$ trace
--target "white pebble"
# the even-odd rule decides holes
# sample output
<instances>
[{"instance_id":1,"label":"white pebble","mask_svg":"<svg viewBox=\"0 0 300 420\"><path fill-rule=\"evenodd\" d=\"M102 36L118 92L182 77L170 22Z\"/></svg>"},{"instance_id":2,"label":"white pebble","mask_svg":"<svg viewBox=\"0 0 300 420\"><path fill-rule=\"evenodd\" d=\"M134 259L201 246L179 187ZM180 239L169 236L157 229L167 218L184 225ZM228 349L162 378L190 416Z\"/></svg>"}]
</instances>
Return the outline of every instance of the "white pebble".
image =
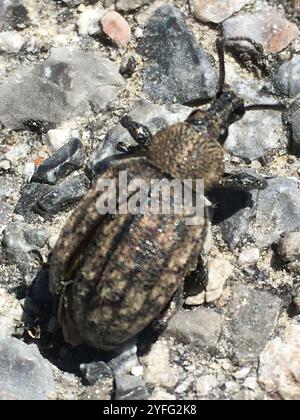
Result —
<instances>
[{"instance_id":1,"label":"white pebble","mask_svg":"<svg viewBox=\"0 0 300 420\"><path fill-rule=\"evenodd\" d=\"M132 375L137 377L141 377L143 376L143 372L144 372L143 366L139 365L141 366L135 366L131 369L131 373Z\"/></svg>"},{"instance_id":2,"label":"white pebble","mask_svg":"<svg viewBox=\"0 0 300 420\"><path fill-rule=\"evenodd\" d=\"M11 31L0 32L0 50L9 53L18 53L24 44L24 41L22 37L19 33Z\"/></svg>"},{"instance_id":3,"label":"white pebble","mask_svg":"<svg viewBox=\"0 0 300 420\"><path fill-rule=\"evenodd\" d=\"M104 9L99 8L87 7L81 14L78 19L77 21L78 33L82 35L92 35L96 33L100 30L100 20L102 17L104 13Z\"/></svg>"},{"instance_id":4,"label":"white pebble","mask_svg":"<svg viewBox=\"0 0 300 420\"><path fill-rule=\"evenodd\" d=\"M58 150L68 142L70 138L70 130L66 129L51 129L53 130L49 130L47 134L48 138L48 142L50 146L53 150Z\"/></svg>"},{"instance_id":5,"label":"white pebble","mask_svg":"<svg viewBox=\"0 0 300 420\"><path fill-rule=\"evenodd\" d=\"M34 163L30 162L28 162L24 165L24 169L23 171L24 175L24 179L26 183L28 183L30 182L35 170L35 166Z\"/></svg>"},{"instance_id":6,"label":"white pebble","mask_svg":"<svg viewBox=\"0 0 300 420\"><path fill-rule=\"evenodd\" d=\"M260 257L260 250L257 248L250 248L252 249L247 249L241 252L238 259L238 264L242 266L245 265L249 265L254 264L258 262Z\"/></svg>"}]
</instances>

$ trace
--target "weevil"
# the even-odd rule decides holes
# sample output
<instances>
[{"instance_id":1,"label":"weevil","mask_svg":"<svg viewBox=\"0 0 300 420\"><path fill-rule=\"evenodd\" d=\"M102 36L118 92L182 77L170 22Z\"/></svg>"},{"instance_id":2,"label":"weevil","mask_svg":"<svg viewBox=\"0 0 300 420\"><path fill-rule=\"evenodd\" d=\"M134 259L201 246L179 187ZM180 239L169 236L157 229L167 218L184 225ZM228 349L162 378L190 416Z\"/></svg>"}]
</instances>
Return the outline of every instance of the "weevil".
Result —
<instances>
[{"instance_id":1,"label":"weevil","mask_svg":"<svg viewBox=\"0 0 300 420\"><path fill-rule=\"evenodd\" d=\"M162 318L171 300L180 293L185 278L197 268L198 258L202 250L206 234L207 216L198 225L187 225L185 216L178 214L153 214L149 205L143 214L99 214L96 203L104 192L98 191L97 182L76 209L64 227L52 255L50 267L50 290L59 299L58 317L66 341L75 345L84 342L98 349L107 351L116 348L143 330L152 323ZM206 191L222 181L224 173L224 153L223 146L228 134L228 127L243 117L247 110L266 107L261 105L246 107L242 98L236 95L225 83L224 47L222 41L217 42L220 69L219 89L208 110L195 109L184 122L172 125L152 136L148 128L133 121L127 115L120 120L137 142L137 147L125 148L124 144L119 144L123 159L115 162L103 171L101 179L117 180L119 172L127 170L129 182L139 177L149 182L153 179L204 179ZM225 178L225 183L233 188L265 188L265 181L250 175L244 174ZM123 204L118 200L119 208Z\"/></svg>"}]
</instances>

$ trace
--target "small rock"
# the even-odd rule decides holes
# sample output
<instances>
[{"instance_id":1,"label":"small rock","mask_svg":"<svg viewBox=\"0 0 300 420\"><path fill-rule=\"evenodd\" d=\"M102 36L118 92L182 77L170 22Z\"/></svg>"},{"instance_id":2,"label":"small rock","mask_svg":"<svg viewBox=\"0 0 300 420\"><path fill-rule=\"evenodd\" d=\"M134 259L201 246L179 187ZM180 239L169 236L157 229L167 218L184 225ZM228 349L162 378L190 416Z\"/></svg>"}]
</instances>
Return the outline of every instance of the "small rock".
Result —
<instances>
[{"instance_id":1,"label":"small rock","mask_svg":"<svg viewBox=\"0 0 300 420\"><path fill-rule=\"evenodd\" d=\"M253 0L229 0L225 3L224 0L190 0L190 4L193 11L195 15L200 21L207 22L219 23L231 16L238 11L247 4Z\"/></svg>"},{"instance_id":2,"label":"small rock","mask_svg":"<svg viewBox=\"0 0 300 420\"><path fill-rule=\"evenodd\" d=\"M233 381L229 381L225 383L225 387L227 392L231 394L235 394L239 392L240 391L240 387L239 384Z\"/></svg>"},{"instance_id":3,"label":"small rock","mask_svg":"<svg viewBox=\"0 0 300 420\"><path fill-rule=\"evenodd\" d=\"M55 186L51 186L47 184L31 183L24 188L22 195L16 207L15 212L24 216L27 221L35 220L32 213L38 214L45 218L49 218L59 212L76 203L86 194L89 184L87 177L83 175L79 175L72 178L70 178Z\"/></svg>"},{"instance_id":4,"label":"small rock","mask_svg":"<svg viewBox=\"0 0 300 420\"><path fill-rule=\"evenodd\" d=\"M44 124L49 125L62 122L91 109L101 110L110 102L114 100L124 85L124 80L119 73L117 65L93 51L83 51L74 47L66 47L62 48L53 48L48 59L34 68L24 68L12 74L1 84L0 99L0 120L6 127L14 129L27 127L30 121L30 130L38 121L38 128Z\"/></svg>"},{"instance_id":5,"label":"small rock","mask_svg":"<svg viewBox=\"0 0 300 420\"><path fill-rule=\"evenodd\" d=\"M240 369L231 375L234 377L234 378L238 380L243 379L250 373L251 368L250 367L247 367Z\"/></svg>"},{"instance_id":6,"label":"small rock","mask_svg":"<svg viewBox=\"0 0 300 420\"><path fill-rule=\"evenodd\" d=\"M138 12L135 16L135 18L139 25L143 26L142 27L146 25L151 17L155 12L157 9L166 4L164 0L154 0L149 4L145 10L142 10ZM140 38L143 36L139 36L136 38Z\"/></svg>"},{"instance_id":7,"label":"small rock","mask_svg":"<svg viewBox=\"0 0 300 420\"><path fill-rule=\"evenodd\" d=\"M297 109L292 115L290 120L290 124L292 133L292 140L291 145L294 153L299 154L300 154L300 109Z\"/></svg>"},{"instance_id":8,"label":"small rock","mask_svg":"<svg viewBox=\"0 0 300 420\"><path fill-rule=\"evenodd\" d=\"M0 338L0 400L45 400L55 398L55 387L53 375L49 362L43 359L35 345L29 346L14 338Z\"/></svg>"},{"instance_id":9,"label":"small rock","mask_svg":"<svg viewBox=\"0 0 300 420\"><path fill-rule=\"evenodd\" d=\"M90 6L85 8L85 9L80 15L77 21L78 33L81 35L94 35L100 32L100 21L103 16L105 12L105 10L101 7L97 5L98 6L94 7Z\"/></svg>"},{"instance_id":10,"label":"small rock","mask_svg":"<svg viewBox=\"0 0 300 420\"><path fill-rule=\"evenodd\" d=\"M57 182L73 172L74 171L81 168L84 163L84 156L83 147L79 139L73 139L72 140L54 153L51 157L47 159L39 166L37 168L32 178L32 182L44 183L49 184L56 184Z\"/></svg>"},{"instance_id":11,"label":"small rock","mask_svg":"<svg viewBox=\"0 0 300 420\"><path fill-rule=\"evenodd\" d=\"M116 375L115 380L115 400L147 400L148 394L145 383L142 379L134 376L128 375Z\"/></svg>"},{"instance_id":12,"label":"small rock","mask_svg":"<svg viewBox=\"0 0 300 420\"><path fill-rule=\"evenodd\" d=\"M34 212L46 218L50 218L54 215L60 212L77 203L84 197L88 190L89 181L85 175L79 175L62 182L52 188L52 190L47 193L40 198L38 200L34 209L33 208Z\"/></svg>"},{"instance_id":13,"label":"small rock","mask_svg":"<svg viewBox=\"0 0 300 420\"><path fill-rule=\"evenodd\" d=\"M279 239L282 233L296 230L300 230L300 182L295 178L289 178L279 177L268 180L268 187L264 190L260 191L258 197L256 213L254 222L249 229L251 234L255 239L256 245L262 247L271 244Z\"/></svg>"},{"instance_id":14,"label":"small rock","mask_svg":"<svg viewBox=\"0 0 300 420\"><path fill-rule=\"evenodd\" d=\"M300 55L295 55L291 60L281 65L278 71L273 79L273 84L277 91L281 93L290 97L296 96L300 91Z\"/></svg>"},{"instance_id":15,"label":"small rock","mask_svg":"<svg viewBox=\"0 0 300 420\"><path fill-rule=\"evenodd\" d=\"M129 42L131 38L131 30L129 25L127 21L118 13L114 11L108 11L101 19L101 24L103 32L115 43L116 43L118 47L121 47L125 48Z\"/></svg>"},{"instance_id":16,"label":"small rock","mask_svg":"<svg viewBox=\"0 0 300 420\"><path fill-rule=\"evenodd\" d=\"M155 400L153 401L162 400L168 401L172 400L176 400L176 396L172 394L171 394L165 390L160 388L157 388L148 399L149 400Z\"/></svg>"},{"instance_id":17,"label":"small rock","mask_svg":"<svg viewBox=\"0 0 300 420\"><path fill-rule=\"evenodd\" d=\"M133 339L119 348L108 362L108 365L112 371L116 374L121 375L125 375L131 373L132 369L136 367L141 367L137 355L137 346L136 339Z\"/></svg>"},{"instance_id":18,"label":"small rock","mask_svg":"<svg viewBox=\"0 0 300 420\"><path fill-rule=\"evenodd\" d=\"M144 72L144 90L154 101L184 103L199 99L206 99L210 98L215 94L217 82L217 76L210 60L205 52L198 44L194 36L189 30L187 26L183 15L179 9L171 5L164 5L155 11L146 28L145 33L138 46L138 52L149 60L146 70Z\"/></svg>"},{"instance_id":19,"label":"small rock","mask_svg":"<svg viewBox=\"0 0 300 420\"><path fill-rule=\"evenodd\" d=\"M120 73L123 77L127 79L131 77L133 74L135 70L137 64L135 58L132 56L125 56L125 57L122 61L120 69Z\"/></svg>"},{"instance_id":20,"label":"small rock","mask_svg":"<svg viewBox=\"0 0 300 420\"><path fill-rule=\"evenodd\" d=\"M104 362L100 361L98 362L94 362L86 364L82 364L80 365L80 369L86 380L87 380L90 385L94 385L98 382L100 382L106 379L107 378L112 378L113 375L111 369Z\"/></svg>"},{"instance_id":21,"label":"small rock","mask_svg":"<svg viewBox=\"0 0 300 420\"><path fill-rule=\"evenodd\" d=\"M160 386L166 387L171 389L175 387L177 383L179 378L177 370L171 366L170 361L170 350L167 344L163 341L159 341L153 344L148 354L147 354L140 359L144 367L144 378L147 383L154 384Z\"/></svg>"},{"instance_id":22,"label":"small rock","mask_svg":"<svg viewBox=\"0 0 300 420\"><path fill-rule=\"evenodd\" d=\"M24 236L28 244L29 244L42 248L45 246L51 234L51 232L50 232L44 228L40 228L34 227L35 228L28 229L24 231Z\"/></svg>"},{"instance_id":23,"label":"small rock","mask_svg":"<svg viewBox=\"0 0 300 420\"><path fill-rule=\"evenodd\" d=\"M200 397L205 397L209 395L213 389L217 387L218 383L217 378L213 375L205 375L198 378L196 380L196 388L197 396Z\"/></svg>"},{"instance_id":24,"label":"small rock","mask_svg":"<svg viewBox=\"0 0 300 420\"><path fill-rule=\"evenodd\" d=\"M285 261L289 262L297 260L300 260L300 232L289 232L284 235L284 236L279 245L278 252L281 258Z\"/></svg>"},{"instance_id":25,"label":"small rock","mask_svg":"<svg viewBox=\"0 0 300 420\"><path fill-rule=\"evenodd\" d=\"M230 262L221 258L214 258L208 262L208 278L205 297L206 302L212 302L217 300L221 297L226 280L233 274L234 268Z\"/></svg>"},{"instance_id":26,"label":"small rock","mask_svg":"<svg viewBox=\"0 0 300 420\"><path fill-rule=\"evenodd\" d=\"M250 248L252 249L247 249L241 252L238 259L238 263L240 266L251 265L255 264L259 261L260 257L260 250L257 248Z\"/></svg>"},{"instance_id":27,"label":"small rock","mask_svg":"<svg viewBox=\"0 0 300 420\"><path fill-rule=\"evenodd\" d=\"M24 2L22 2L16 1L18 2L13 2L7 7L5 19L6 26L7 26L12 29L14 29L21 30L30 26L31 24L28 11L24 4L21 4ZM6 1L6 3L10 3L8 2Z\"/></svg>"},{"instance_id":28,"label":"small rock","mask_svg":"<svg viewBox=\"0 0 300 420\"><path fill-rule=\"evenodd\" d=\"M151 2L151 0L117 0L116 3L116 9L122 12L130 12L134 11L139 8Z\"/></svg>"},{"instance_id":29,"label":"small rock","mask_svg":"<svg viewBox=\"0 0 300 420\"><path fill-rule=\"evenodd\" d=\"M296 321L292 321L286 329L283 339L279 338L269 341L260 356L259 377L259 381L265 388L268 393L275 397L279 396L284 399L289 400L300 400L300 324Z\"/></svg>"},{"instance_id":30,"label":"small rock","mask_svg":"<svg viewBox=\"0 0 300 420\"><path fill-rule=\"evenodd\" d=\"M233 289L233 296L230 305L230 310L232 317L230 328L230 338L235 357L241 365L242 364L255 360L262 350L273 332L277 322L281 305L280 299L266 292L253 290L246 286L238 285Z\"/></svg>"},{"instance_id":31,"label":"small rock","mask_svg":"<svg viewBox=\"0 0 300 420\"><path fill-rule=\"evenodd\" d=\"M66 129L53 129L48 131L47 135L48 137L48 141L50 146L53 150L57 150L64 146L69 140L70 138L70 130Z\"/></svg>"},{"instance_id":32,"label":"small rock","mask_svg":"<svg viewBox=\"0 0 300 420\"><path fill-rule=\"evenodd\" d=\"M273 111L253 111L249 112L238 122L230 126L229 130L229 134L224 146L226 150L235 156L252 161L261 158L270 153L274 153L281 148L286 147L288 143L283 127L281 114L277 111Z\"/></svg>"},{"instance_id":33,"label":"small rock","mask_svg":"<svg viewBox=\"0 0 300 420\"><path fill-rule=\"evenodd\" d=\"M16 264L18 268L24 276L24 280L29 285L34 278L43 261L42 260L41 249L37 246L28 243L25 238L25 232L32 229L30 226L15 222L12 222L4 232L2 241L2 245L5 257L10 262Z\"/></svg>"},{"instance_id":34,"label":"small rock","mask_svg":"<svg viewBox=\"0 0 300 420\"><path fill-rule=\"evenodd\" d=\"M257 386L257 378L255 377L249 377L244 381L243 386L243 387L247 388L251 390L255 391L255 390Z\"/></svg>"},{"instance_id":35,"label":"small rock","mask_svg":"<svg viewBox=\"0 0 300 420\"><path fill-rule=\"evenodd\" d=\"M7 31L8 32L1 32L0 35L0 51L10 53L18 53L24 44L24 41L22 37L19 33Z\"/></svg>"},{"instance_id":36,"label":"small rock","mask_svg":"<svg viewBox=\"0 0 300 420\"><path fill-rule=\"evenodd\" d=\"M6 337L10 337L15 333L17 325L20 321L22 316L23 311L19 301L15 297L13 294L9 293L2 288L0 288L0 338Z\"/></svg>"},{"instance_id":37,"label":"small rock","mask_svg":"<svg viewBox=\"0 0 300 420\"><path fill-rule=\"evenodd\" d=\"M190 296L187 297L185 301L185 305L190 306L198 306L202 305L205 301L205 297L206 295L205 291L202 292L196 295Z\"/></svg>"},{"instance_id":38,"label":"small rock","mask_svg":"<svg viewBox=\"0 0 300 420\"><path fill-rule=\"evenodd\" d=\"M221 331L222 321L222 316L210 308L203 308L192 311L186 312L178 312L170 321L166 334L173 336L185 343L191 343L197 346L205 348L214 349L217 345Z\"/></svg>"},{"instance_id":39,"label":"small rock","mask_svg":"<svg viewBox=\"0 0 300 420\"><path fill-rule=\"evenodd\" d=\"M267 7L264 3L258 2L256 11L249 13L241 13L234 17L230 18L223 23L223 30L224 38L246 38L254 42L254 44L246 40L230 41L230 45L243 49L252 51L259 53L255 47L255 43L259 45L265 54L278 53L287 47L298 35L299 31L296 25L290 22L275 8Z\"/></svg>"}]
</instances>

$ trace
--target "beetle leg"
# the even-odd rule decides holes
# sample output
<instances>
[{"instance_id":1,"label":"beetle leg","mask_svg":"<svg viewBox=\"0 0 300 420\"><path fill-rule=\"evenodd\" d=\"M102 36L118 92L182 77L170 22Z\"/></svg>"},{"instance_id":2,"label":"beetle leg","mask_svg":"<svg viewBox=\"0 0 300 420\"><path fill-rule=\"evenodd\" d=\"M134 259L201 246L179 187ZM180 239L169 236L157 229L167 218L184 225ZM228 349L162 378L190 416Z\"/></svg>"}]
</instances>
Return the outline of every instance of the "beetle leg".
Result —
<instances>
[{"instance_id":1,"label":"beetle leg","mask_svg":"<svg viewBox=\"0 0 300 420\"><path fill-rule=\"evenodd\" d=\"M198 260L196 269L189 274L185 280L184 287L184 294L185 298L188 297L197 295L204 291L207 282L208 274L207 264L207 260L206 256L204 252L203 252L198 256Z\"/></svg>"},{"instance_id":2,"label":"beetle leg","mask_svg":"<svg viewBox=\"0 0 300 420\"><path fill-rule=\"evenodd\" d=\"M143 149L140 145L136 146L128 145L127 144L123 142L118 142L116 146L117 151L122 153L130 155L140 151Z\"/></svg>"},{"instance_id":3,"label":"beetle leg","mask_svg":"<svg viewBox=\"0 0 300 420\"><path fill-rule=\"evenodd\" d=\"M121 118L120 122L122 126L128 130L130 134L139 145L143 147L147 147L150 141L151 141L152 135L149 129L145 126L135 121L130 117L126 115Z\"/></svg>"},{"instance_id":4,"label":"beetle leg","mask_svg":"<svg viewBox=\"0 0 300 420\"><path fill-rule=\"evenodd\" d=\"M223 188L242 191L249 191L255 189L261 190L265 189L268 185L267 179L261 177L257 175L252 175L248 173L242 173L244 172L237 174L226 175L220 180L219 186Z\"/></svg>"},{"instance_id":5,"label":"beetle leg","mask_svg":"<svg viewBox=\"0 0 300 420\"><path fill-rule=\"evenodd\" d=\"M174 315L182 308L183 304L183 286L181 286L175 293L172 298L170 302L165 309L161 312L159 316L153 320L149 327L151 333L156 335L160 335L167 327L169 322Z\"/></svg>"}]
</instances>

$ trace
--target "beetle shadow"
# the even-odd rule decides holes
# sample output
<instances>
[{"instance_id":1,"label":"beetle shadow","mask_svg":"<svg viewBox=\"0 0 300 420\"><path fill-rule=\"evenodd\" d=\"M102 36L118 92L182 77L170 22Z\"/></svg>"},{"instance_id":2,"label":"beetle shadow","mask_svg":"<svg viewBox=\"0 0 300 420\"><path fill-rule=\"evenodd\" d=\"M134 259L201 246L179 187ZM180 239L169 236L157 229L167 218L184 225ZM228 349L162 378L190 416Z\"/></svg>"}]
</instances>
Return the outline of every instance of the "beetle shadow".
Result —
<instances>
[{"instance_id":1,"label":"beetle shadow","mask_svg":"<svg viewBox=\"0 0 300 420\"><path fill-rule=\"evenodd\" d=\"M251 192L247 191L238 190L234 190L224 187L214 187L208 194L208 198L213 204L214 213L213 216L213 224L219 224L231 217L236 213L246 208L253 208L254 204Z\"/></svg>"}]
</instances>

